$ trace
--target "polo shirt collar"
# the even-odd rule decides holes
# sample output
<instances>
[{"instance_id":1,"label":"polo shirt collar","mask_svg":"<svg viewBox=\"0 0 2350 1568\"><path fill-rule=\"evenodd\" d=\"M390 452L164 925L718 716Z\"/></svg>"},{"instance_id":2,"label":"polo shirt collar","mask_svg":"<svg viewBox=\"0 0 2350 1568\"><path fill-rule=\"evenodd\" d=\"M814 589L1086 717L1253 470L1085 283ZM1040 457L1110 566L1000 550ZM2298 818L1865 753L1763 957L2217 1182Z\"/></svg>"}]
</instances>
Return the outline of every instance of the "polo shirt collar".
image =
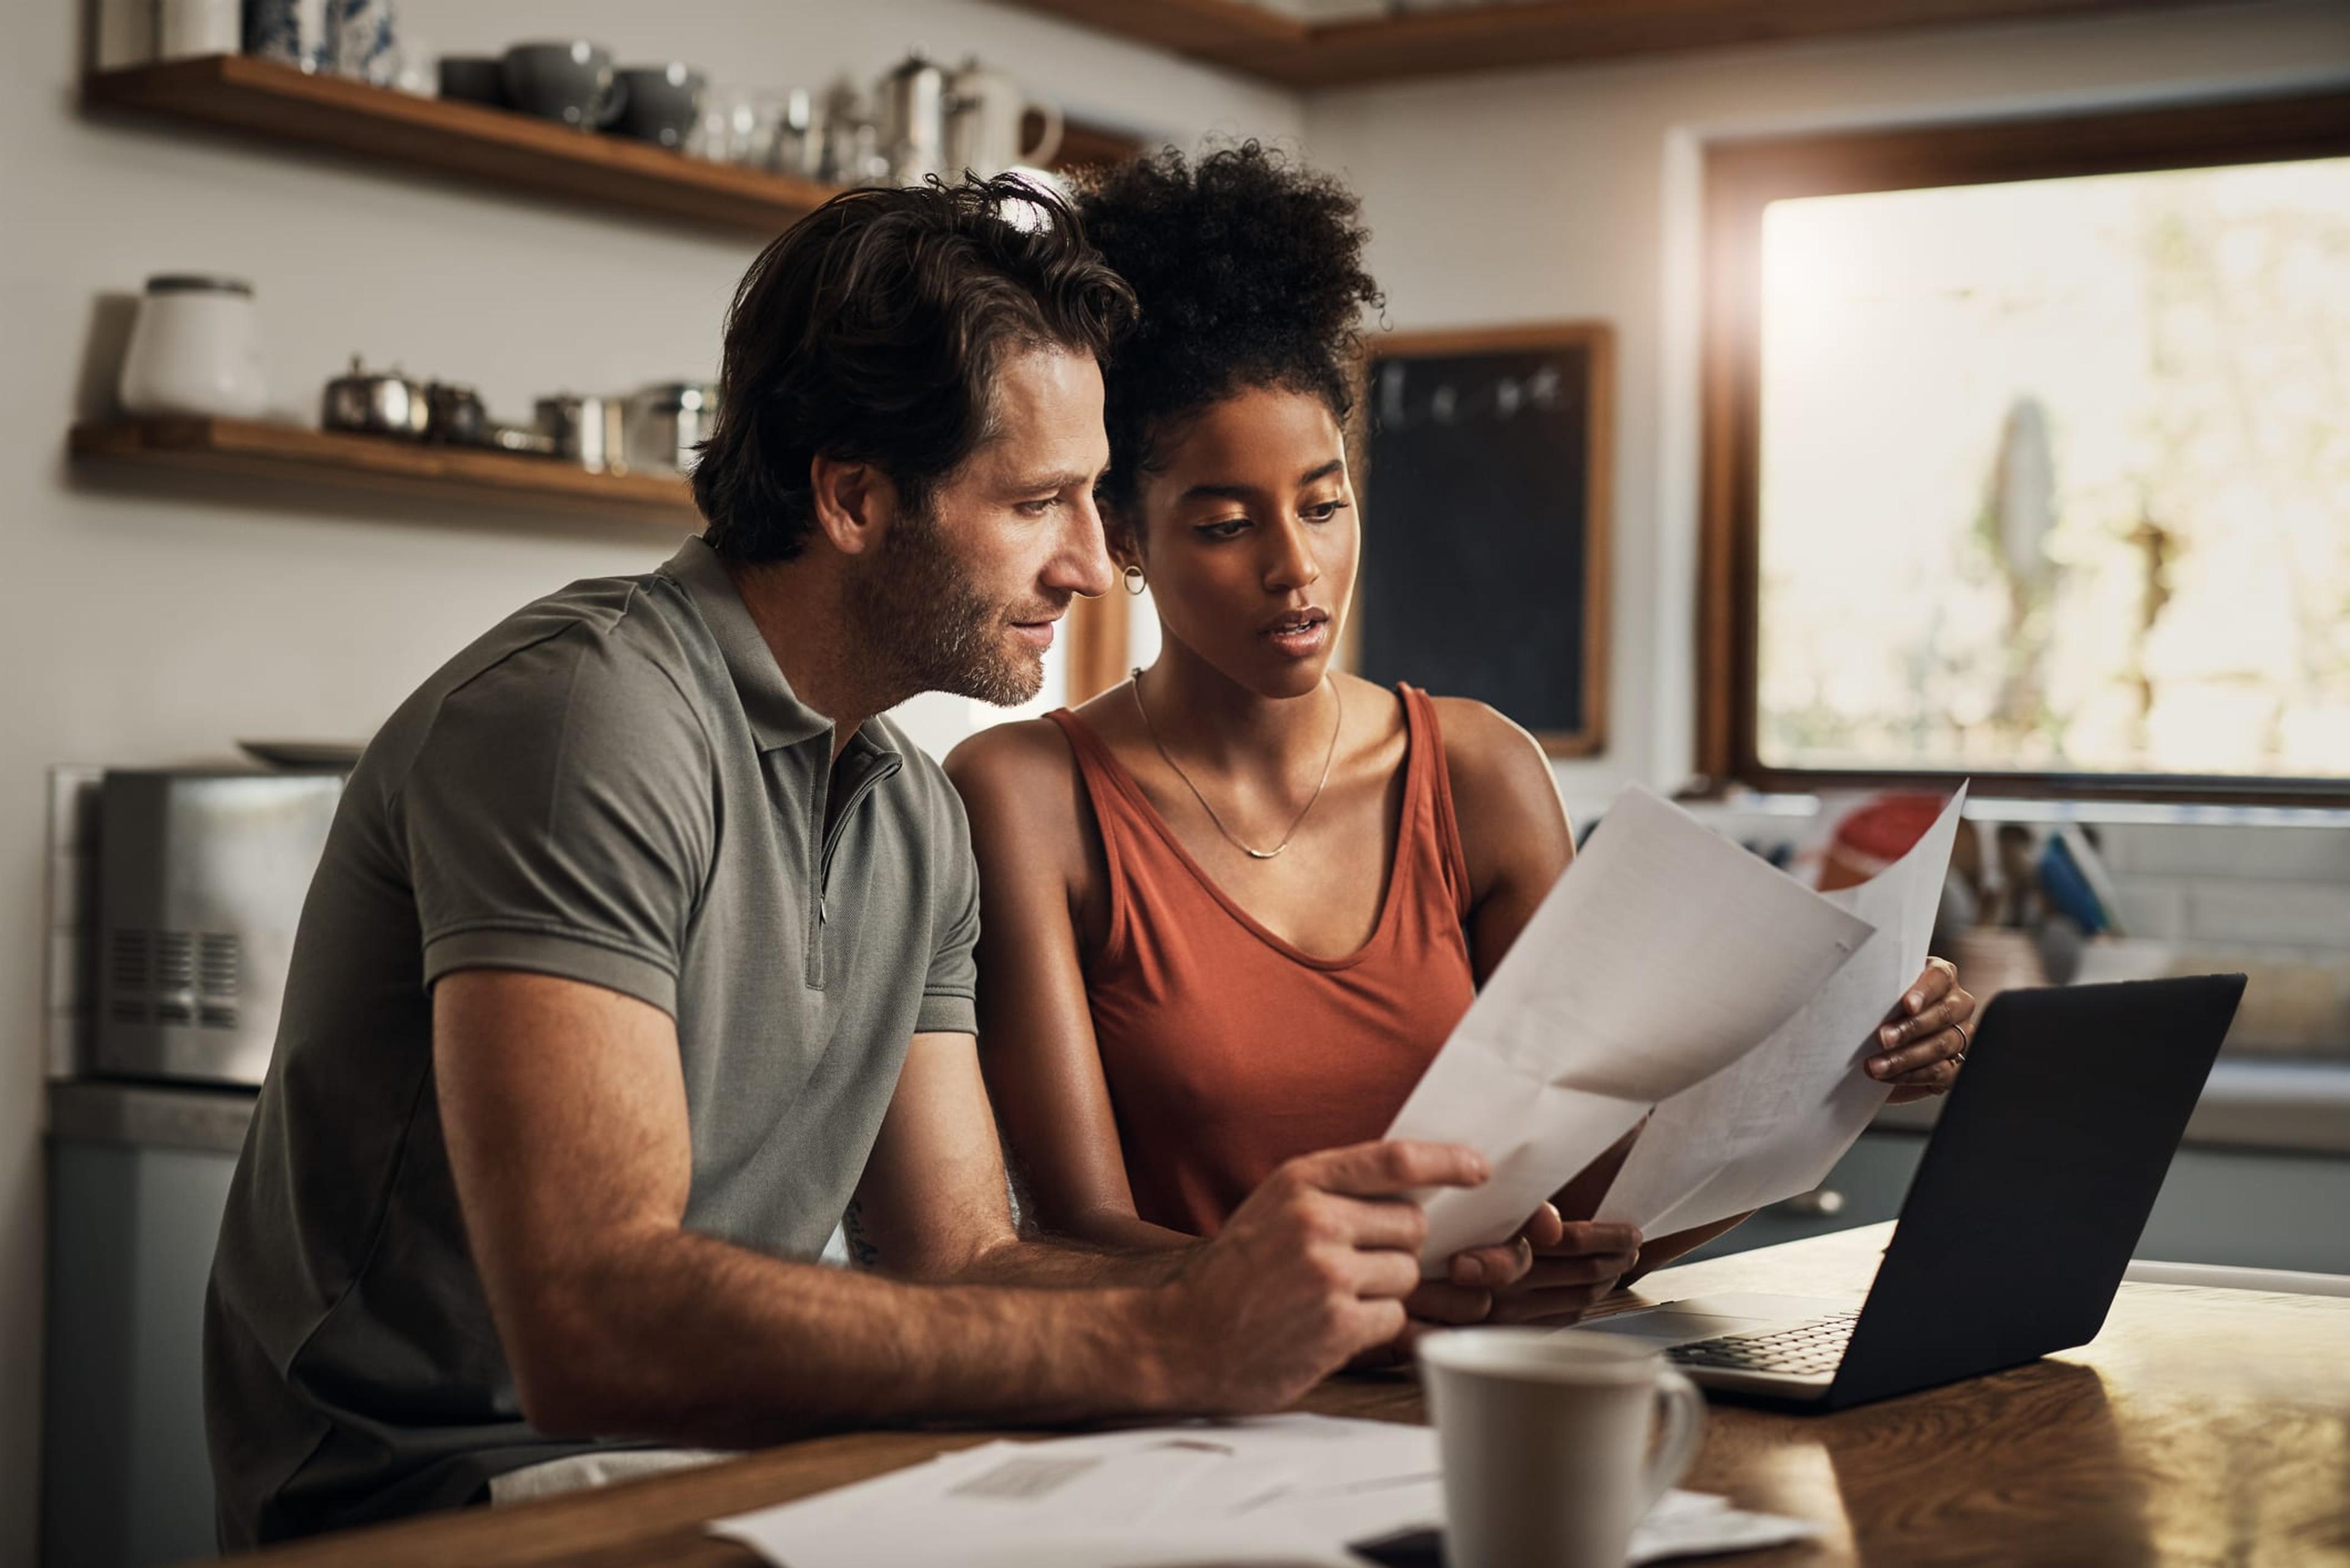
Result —
<instances>
[{"instance_id":1,"label":"polo shirt collar","mask_svg":"<svg viewBox=\"0 0 2350 1568\"><path fill-rule=\"evenodd\" d=\"M682 586L718 648L759 746L765 751L797 744L831 732L833 722L796 699L723 563L702 538L691 537L660 570Z\"/></svg>"}]
</instances>

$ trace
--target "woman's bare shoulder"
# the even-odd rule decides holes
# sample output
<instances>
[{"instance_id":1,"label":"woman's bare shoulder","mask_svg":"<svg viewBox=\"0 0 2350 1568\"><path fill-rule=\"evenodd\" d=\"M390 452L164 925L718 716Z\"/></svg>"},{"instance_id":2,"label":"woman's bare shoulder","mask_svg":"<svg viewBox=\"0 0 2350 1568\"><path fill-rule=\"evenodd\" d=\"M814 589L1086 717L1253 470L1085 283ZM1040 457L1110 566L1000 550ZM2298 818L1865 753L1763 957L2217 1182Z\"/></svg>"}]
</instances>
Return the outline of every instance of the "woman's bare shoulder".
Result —
<instances>
[{"instance_id":1,"label":"woman's bare shoulder","mask_svg":"<svg viewBox=\"0 0 2350 1568\"><path fill-rule=\"evenodd\" d=\"M1530 732L1486 702L1462 697L1431 697L1443 739L1448 772L1463 816L1521 815L1564 818L1556 782L1547 753Z\"/></svg>"}]
</instances>

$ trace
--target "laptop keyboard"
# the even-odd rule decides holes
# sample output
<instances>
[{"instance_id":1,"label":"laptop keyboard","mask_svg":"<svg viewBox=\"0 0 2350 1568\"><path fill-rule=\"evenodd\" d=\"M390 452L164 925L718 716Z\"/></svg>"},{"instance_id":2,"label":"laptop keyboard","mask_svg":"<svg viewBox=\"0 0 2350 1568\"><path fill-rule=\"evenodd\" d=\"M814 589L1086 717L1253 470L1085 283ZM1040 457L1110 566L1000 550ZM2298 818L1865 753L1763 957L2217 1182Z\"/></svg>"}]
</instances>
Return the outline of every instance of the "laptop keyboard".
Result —
<instances>
[{"instance_id":1,"label":"laptop keyboard","mask_svg":"<svg viewBox=\"0 0 2350 1568\"><path fill-rule=\"evenodd\" d=\"M1673 1362L1689 1366L1805 1376L1833 1373L1842 1357L1859 1313L1844 1312L1773 1330L1717 1336L1672 1347L1664 1353Z\"/></svg>"}]
</instances>

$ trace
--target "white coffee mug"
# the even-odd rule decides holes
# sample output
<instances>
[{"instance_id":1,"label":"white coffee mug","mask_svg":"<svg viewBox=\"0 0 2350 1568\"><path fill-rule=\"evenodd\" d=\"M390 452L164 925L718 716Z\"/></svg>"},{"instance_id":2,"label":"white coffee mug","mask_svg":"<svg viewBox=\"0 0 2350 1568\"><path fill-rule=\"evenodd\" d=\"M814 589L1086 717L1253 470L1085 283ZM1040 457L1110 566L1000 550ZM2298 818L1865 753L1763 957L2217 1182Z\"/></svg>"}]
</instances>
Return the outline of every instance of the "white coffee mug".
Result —
<instances>
[{"instance_id":1,"label":"white coffee mug","mask_svg":"<svg viewBox=\"0 0 2350 1568\"><path fill-rule=\"evenodd\" d=\"M1419 1341L1418 1360L1443 1462L1448 1568L1623 1568L1634 1527L1687 1469L1698 1449L1705 1408L1702 1395L1653 1349L1626 1339L1578 1332L1524 1328L1474 1328L1432 1334Z\"/></svg>"}]
</instances>

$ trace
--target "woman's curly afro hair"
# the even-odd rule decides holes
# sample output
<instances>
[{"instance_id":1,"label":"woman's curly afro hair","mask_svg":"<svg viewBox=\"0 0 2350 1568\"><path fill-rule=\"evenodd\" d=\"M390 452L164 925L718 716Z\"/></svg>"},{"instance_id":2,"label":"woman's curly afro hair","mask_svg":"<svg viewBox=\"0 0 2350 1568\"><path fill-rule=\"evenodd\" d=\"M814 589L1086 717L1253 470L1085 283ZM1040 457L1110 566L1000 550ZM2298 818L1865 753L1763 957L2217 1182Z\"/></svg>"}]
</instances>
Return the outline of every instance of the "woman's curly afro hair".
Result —
<instances>
[{"instance_id":1,"label":"woman's curly afro hair","mask_svg":"<svg viewBox=\"0 0 2350 1568\"><path fill-rule=\"evenodd\" d=\"M1382 296L1360 263L1365 240L1357 200L1334 178L1303 168L1253 140L1211 152L1192 164L1172 148L1105 170L1080 186L1076 205L1087 238L1133 289L1140 307L1139 327L1117 349L1107 377L1106 422L1112 457L1102 496L1112 511L1131 515L1139 478L1152 464L1154 445L1188 417L1243 389L1277 389L1315 396L1342 421L1352 408L1360 313L1382 305Z\"/></svg>"}]
</instances>

